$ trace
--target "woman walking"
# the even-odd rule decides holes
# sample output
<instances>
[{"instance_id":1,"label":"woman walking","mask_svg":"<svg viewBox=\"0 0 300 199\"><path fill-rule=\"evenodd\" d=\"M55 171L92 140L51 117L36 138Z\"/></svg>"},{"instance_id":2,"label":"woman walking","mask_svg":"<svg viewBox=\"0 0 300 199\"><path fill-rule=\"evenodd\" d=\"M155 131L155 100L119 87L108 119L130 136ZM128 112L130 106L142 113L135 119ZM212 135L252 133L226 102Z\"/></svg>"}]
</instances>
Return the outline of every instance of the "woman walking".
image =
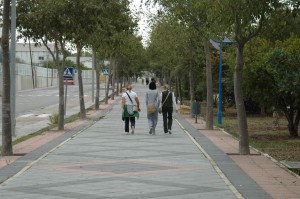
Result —
<instances>
[{"instance_id":1,"label":"woman walking","mask_svg":"<svg viewBox=\"0 0 300 199\"><path fill-rule=\"evenodd\" d=\"M150 129L149 134L155 135L155 129L157 124L158 118L158 114L159 98L159 94L157 89L156 88L156 83L154 82L150 82L149 85L149 89L146 93L146 99L147 113L147 117Z\"/></svg>"},{"instance_id":2,"label":"woman walking","mask_svg":"<svg viewBox=\"0 0 300 199\"><path fill-rule=\"evenodd\" d=\"M122 111L122 119L125 120L125 134L128 135L129 133L129 121L131 125L131 134L134 134L135 124L135 117L139 117L140 107L139 108L140 104L138 97L136 93L132 91L132 86L130 85L127 86L127 90L126 92L122 94L122 99L121 103Z\"/></svg>"}]
</instances>

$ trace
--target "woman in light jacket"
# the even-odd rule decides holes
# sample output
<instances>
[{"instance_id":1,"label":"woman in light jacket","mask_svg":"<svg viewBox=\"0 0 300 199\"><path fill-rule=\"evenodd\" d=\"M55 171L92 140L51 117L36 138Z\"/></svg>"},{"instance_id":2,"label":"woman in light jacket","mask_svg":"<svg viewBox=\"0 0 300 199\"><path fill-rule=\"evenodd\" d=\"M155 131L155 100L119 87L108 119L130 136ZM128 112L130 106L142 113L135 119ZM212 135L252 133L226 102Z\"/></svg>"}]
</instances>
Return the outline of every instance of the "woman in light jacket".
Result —
<instances>
[{"instance_id":1,"label":"woman in light jacket","mask_svg":"<svg viewBox=\"0 0 300 199\"><path fill-rule=\"evenodd\" d=\"M135 124L135 117L139 118L140 106L139 108L140 104L139 99L137 95L133 90L132 92L132 86L130 85L127 86L127 90L126 92L122 94L121 109L122 107L122 119L125 120L125 134L128 135L129 133L129 122L131 125L131 134L134 134ZM127 106L129 106L130 105L136 105L137 107L137 111L136 111L132 114L130 114L127 110Z\"/></svg>"},{"instance_id":2,"label":"woman in light jacket","mask_svg":"<svg viewBox=\"0 0 300 199\"><path fill-rule=\"evenodd\" d=\"M157 125L158 117L159 96L159 93L157 89L156 90L156 86L155 82L151 82L149 85L149 89L146 93L146 105L148 108L148 105L154 105L155 109L156 110L152 113L149 113L147 109L147 115L150 131L149 129L149 134L155 135L155 129Z\"/></svg>"}]
</instances>

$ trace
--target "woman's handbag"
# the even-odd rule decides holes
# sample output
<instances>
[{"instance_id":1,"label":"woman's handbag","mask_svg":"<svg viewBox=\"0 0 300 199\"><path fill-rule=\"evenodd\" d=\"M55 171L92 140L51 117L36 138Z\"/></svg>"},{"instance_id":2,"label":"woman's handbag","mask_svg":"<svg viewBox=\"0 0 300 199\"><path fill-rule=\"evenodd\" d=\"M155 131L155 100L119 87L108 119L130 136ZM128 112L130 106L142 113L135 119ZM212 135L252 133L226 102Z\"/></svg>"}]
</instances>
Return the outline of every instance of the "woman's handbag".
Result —
<instances>
[{"instance_id":1,"label":"woman's handbag","mask_svg":"<svg viewBox=\"0 0 300 199\"><path fill-rule=\"evenodd\" d=\"M156 97L154 100L153 104L148 104L147 106L147 110L148 114L150 114L156 112L156 109L155 102L158 96L158 91Z\"/></svg>"},{"instance_id":2,"label":"woman's handbag","mask_svg":"<svg viewBox=\"0 0 300 199\"><path fill-rule=\"evenodd\" d=\"M154 104L148 104L147 107L147 112L150 113L154 113L156 110L156 108Z\"/></svg>"}]
</instances>

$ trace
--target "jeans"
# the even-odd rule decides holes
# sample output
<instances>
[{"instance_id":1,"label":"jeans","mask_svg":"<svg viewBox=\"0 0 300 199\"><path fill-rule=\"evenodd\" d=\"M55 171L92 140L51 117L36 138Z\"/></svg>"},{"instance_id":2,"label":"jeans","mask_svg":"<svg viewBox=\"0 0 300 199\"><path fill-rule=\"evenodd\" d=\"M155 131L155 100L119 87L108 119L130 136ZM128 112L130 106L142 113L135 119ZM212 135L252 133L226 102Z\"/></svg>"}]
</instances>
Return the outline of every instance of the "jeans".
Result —
<instances>
[{"instance_id":1,"label":"jeans","mask_svg":"<svg viewBox=\"0 0 300 199\"><path fill-rule=\"evenodd\" d=\"M169 129L170 131L172 128L172 119L173 121L172 115L173 111L173 107L162 107L163 123L164 128L164 132L167 133Z\"/></svg>"},{"instance_id":2,"label":"jeans","mask_svg":"<svg viewBox=\"0 0 300 199\"><path fill-rule=\"evenodd\" d=\"M158 117L158 113L157 111L153 113L148 114L150 113L147 114L148 121L149 127L151 130L152 128L152 133L155 133L155 129L157 125Z\"/></svg>"},{"instance_id":3,"label":"jeans","mask_svg":"<svg viewBox=\"0 0 300 199\"><path fill-rule=\"evenodd\" d=\"M129 132L129 120L131 124L131 127L135 127L135 117L127 117L123 118L125 119L125 132Z\"/></svg>"}]
</instances>

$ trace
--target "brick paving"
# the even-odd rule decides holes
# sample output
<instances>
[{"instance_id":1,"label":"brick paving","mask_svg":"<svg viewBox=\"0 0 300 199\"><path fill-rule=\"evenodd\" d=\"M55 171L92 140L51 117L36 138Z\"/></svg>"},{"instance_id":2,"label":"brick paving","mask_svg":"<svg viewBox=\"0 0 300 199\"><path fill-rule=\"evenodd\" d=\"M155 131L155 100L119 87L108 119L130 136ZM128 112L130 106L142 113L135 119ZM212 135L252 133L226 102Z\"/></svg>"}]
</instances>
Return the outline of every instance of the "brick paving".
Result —
<instances>
[{"instance_id":1,"label":"brick paving","mask_svg":"<svg viewBox=\"0 0 300 199\"><path fill-rule=\"evenodd\" d=\"M300 198L300 191L299 178L291 174L269 158L252 149L250 157L237 155L238 149L238 142L229 135L218 129L207 131L203 120L199 119L197 125L193 119L187 116L175 115L172 135L164 135L162 125L162 119L160 114L156 136L149 135L145 109L145 85L136 84L134 89L139 95L142 106L141 116L137 121L135 135L123 135L124 125L120 113L120 99L118 98L99 111L94 111L93 116L79 124L72 127L64 132L57 132L46 142L42 139L31 140L27 150L27 144L19 145L18 153L28 153L15 160L15 156L10 159L9 165L0 168L0 199L13 198L52 198L102 198L125 199L157 198L161 199L224 198ZM36 143L38 148L33 147L31 143Z\"/></svg>"}]
</instances>

